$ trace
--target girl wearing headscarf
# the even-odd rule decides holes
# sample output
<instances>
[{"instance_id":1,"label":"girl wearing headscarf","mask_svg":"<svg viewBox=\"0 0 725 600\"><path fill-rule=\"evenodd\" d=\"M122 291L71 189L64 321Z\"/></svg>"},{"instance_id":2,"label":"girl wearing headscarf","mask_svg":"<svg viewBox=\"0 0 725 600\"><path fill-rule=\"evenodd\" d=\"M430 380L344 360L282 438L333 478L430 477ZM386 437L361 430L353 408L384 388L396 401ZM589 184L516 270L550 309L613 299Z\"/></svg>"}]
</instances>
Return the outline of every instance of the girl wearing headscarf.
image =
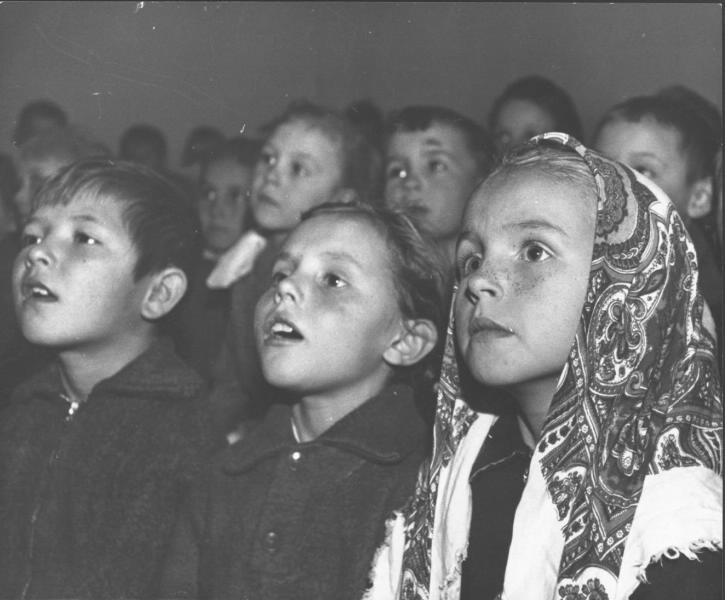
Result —
<instances>
[{"instance_id":1,"label":"girl wearing headscarf","mask_svg":"<svg viewBox=\"0 0 725 600\"><path fill-rule=\"evenodd\" d=\"M594 153L567 135L549 132L514 150L475 192L467 208L457 252L458 274L440 380L432 459L422 467L414 497L389 521L387 541L375 558L367 598L439 599L568 600L720 597L722 593L722 397L710 314L697 289L697 256L682 222L667 196L637 172ZM466 384L468 374L485 387L485 396L507 400L514 413L496 416Z\"/></svg>"}]
</instances>

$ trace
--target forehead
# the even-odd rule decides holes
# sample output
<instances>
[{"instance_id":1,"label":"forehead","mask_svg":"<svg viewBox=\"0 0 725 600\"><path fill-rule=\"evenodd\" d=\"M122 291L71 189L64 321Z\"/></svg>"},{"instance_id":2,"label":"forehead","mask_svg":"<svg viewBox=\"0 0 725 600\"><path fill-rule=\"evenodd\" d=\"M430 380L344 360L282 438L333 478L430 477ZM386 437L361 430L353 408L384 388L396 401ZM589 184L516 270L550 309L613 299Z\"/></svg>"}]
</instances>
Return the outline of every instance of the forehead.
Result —
<instances>
[{"instance_id":1,"label":"forehead","mask_svg":"<svg viewBox=\"0 0 725 600\"><path fill-rule=\"evenodd\" d=\"M336 214L323 214L309 218L296 227L283 246L283 250L292 254L298 253L323 254L323 253L348 255L362 265L374 270L378 269L387 260L387 246L381 234L374 225L362 217Z\"/></svg>"},{"instance_id":2,"label":"forehead","mask_svg":"<svg viewBox=\"0 0 725 600\"><path fill-rule=\"evenodd\" d=\"M312 154L338 154L341 144L340 137L318 125L301 119L295 120L283 123L277 127L269 138L268 143L276 145L283 145L291 149Z\"/></svg>"},{"instance_id":3,"label":"forehead","mask_svg":"<svg viewBox=\"0 0 725 600\"><path fill-rule=\"evenodd\" d=\"M682 136L675 127L662 123L651 117L645 117L638 121L631 121L619 119L610 122L603 126L596 141L596 146L602 153L622 162L626 162L625 157L635 153L650 153L675 157L684 158L681 146Z\"/></svg>"},{"instance_id":4,"label":"forehead","mask_svg":"<svg viewBox=\"0 0 725 600\"><path fill-rule=\"evenodd\" d=\"M65 219L71 219L82 216L92 217L94 221L101 224L110 229L127 232L124 217L124 206L122 202L108 196L86 191L80 191L69 202L46 203L38 207L33 213L32 217L52 220Z\"/></svg>"},{"instance_id":5,"label":"forehead","mask_svg":"<svg viewBox=\"0 0 725 600\"><path fill-rule=\"evenodd\" d=\"M549 223L561 228L565 233L577 236L590 228L596 216L596 199L591 196L590 192L571 182L551 177L537 167L526 167L513 172L497 174L487 180L473 194L464 216L464 229L472 231L486 231L487 236L503 235L519 226L528 224L535 228L538 224Z\"/></svg>"},{"instance_id":6,"label":"forehead","mask_svg":"<svg viewBox=\"0 0 725 600\"><path fill-rule=\"evenodd\" d=\"M388 153L400 153L443 150L463 154L470 154L470 152L465 135L459 128L449 124L433 122L427 129L418 131L397 131L392 134L388 143Z\"/></svg>"}]
</instances>

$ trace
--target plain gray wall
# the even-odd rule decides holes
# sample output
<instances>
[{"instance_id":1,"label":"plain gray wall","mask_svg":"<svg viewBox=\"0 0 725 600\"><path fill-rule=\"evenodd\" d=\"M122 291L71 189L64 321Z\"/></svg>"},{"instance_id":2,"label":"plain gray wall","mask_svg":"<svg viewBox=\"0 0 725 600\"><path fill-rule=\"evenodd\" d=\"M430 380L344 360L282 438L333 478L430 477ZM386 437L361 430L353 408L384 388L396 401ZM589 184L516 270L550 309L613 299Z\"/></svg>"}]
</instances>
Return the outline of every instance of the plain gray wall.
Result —
<instances>
[{"instance_id":1,"label":"plain gray wall","mask_svg":"<svg viewBox=\"0 0 725 600\"><path fill-rule=\"evenodd\" d=\"M515 3L185 2L3 2L0 6L0 151L9 151L11 134L19 109L30 99L50 98L65 108L74 122L84 125L115 151L123 129L136 122L154 123L166 133L170 146L170 165L176 166L185 136L194 125L211 123L230 135L242 130L255 135L259 126L280 112L290 100L302 96L337 108L355 99L370 98L387 110L411 103L442 103L483 122L494 98L511 80L532 72L551 78L569 91L578 106L588 135L603 110L628 96L649 93L672 83L685 84L722 107L722 5L709 3L615 4Z\"/></svg>"}]
</instances>

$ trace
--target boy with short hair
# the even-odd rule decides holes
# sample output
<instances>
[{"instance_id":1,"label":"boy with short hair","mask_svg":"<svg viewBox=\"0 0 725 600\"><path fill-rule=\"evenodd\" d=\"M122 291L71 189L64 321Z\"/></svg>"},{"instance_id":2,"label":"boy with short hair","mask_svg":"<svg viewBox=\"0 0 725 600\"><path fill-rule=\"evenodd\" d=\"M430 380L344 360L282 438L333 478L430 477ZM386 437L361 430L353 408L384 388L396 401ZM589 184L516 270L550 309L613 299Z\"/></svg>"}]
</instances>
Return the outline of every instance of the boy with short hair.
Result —
<instances>
[{"instance_id":1,"label":"boy with short hair","mask_svg":"<svg viewBox=\"0 0 725 600\"><path fill-rule=\"evenodd\" d=\"M464 208L473 189L490 171L493 161L493 146L485 130L470 119L448 108L436 106L408 106L394 113L389 117L386 127L385 205L406 211L421 227L429 232L452 267L454 259L456 241Z\"/></svg>"},{"instance_id":2,"label":"boy with short hair","mask_svg":"<svg viewBox=\"0 0 725 600\"><path fill-rule=\"evenodd\" d=\"M720 143L720 131L712 131L709 121L677 97L662 93L657 95L633 97L613 107L602 117L595 131L593 147L608 157L628 165L652 180L669 196L684 221L697 252L700 271L700 287L720 330L722 305L722 269L718 249L713 247L702 221L713 209L715 159Z\"/></svg>"},{"instance_id":3,"label":"boy with short hair","mask_svg":"<svg viewBox=\"0 0 725 600\"><path fill-rule=\"evenodd\" d=\"M0 421L0 597L49 598L140 598L150 594L183 490L207 452L208 438L200 378L175 356L159 334L159 323L183 297L200 247L198 223L192 210L179 200L172 184L144 167L101 159L90 159L72 164L50 180L40 191L21 237L22 247L13 269L13 293L18 319L25 338L54 352L54 363L18 387Z\"/></svg>"}]
</instances>

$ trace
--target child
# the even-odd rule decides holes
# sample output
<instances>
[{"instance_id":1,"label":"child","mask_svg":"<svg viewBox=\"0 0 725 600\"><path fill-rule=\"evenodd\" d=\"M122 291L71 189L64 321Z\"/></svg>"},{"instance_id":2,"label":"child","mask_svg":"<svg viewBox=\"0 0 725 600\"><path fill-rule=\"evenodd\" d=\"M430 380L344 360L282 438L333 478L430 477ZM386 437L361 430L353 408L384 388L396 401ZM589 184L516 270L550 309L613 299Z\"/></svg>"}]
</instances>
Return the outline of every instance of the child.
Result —
<instances>
[{"instance_id":1,"label":"child","mask_svg":"<svg viewBox=\"0 0 725 600\"><path fill-rule=\"evenodd\" d=\"M199 180L203 164L209 160L216 149L223 144L226 138L223 133L214 127L206 125L202 125L193 128L188 134L185 140L181 157L181 165L183 173L188 179L195 182Z\"/></svg>"},{"instance_id":2,"label":"child","mask_svg":"<svg viewBox=\"0 0 725 600\"><path fill-rule=\"evenodd\" d=\"M492 149L486 133L471 120L447 108L432 106L409 106L391 115L387 125L385 202L387 206L403 209L433 236L452 269L454 261L455 245L465 204L477 183L489 172L492 162Z\"/></svg>"},{"instance_id":3,"label":"child","mask_svg":"<svg viewBox=\"0 0 725 600\"><path fill-rule=\"evenodd\" d=\"M256 307L255 332L265 378L289 394L289 403L274 404L260 426L217 458L204 485L196 489L171 549L162 597L286 599L298 598L333 599L361 597L374 550L384 537L384 520L413 490L416 473L424 452L425 427L416 410L412 383L425 377L425 358L435 347L442 322L443 276L434 254L406 216L360 204L323 206L312 210L287 238L274 265L271 283Z\"/></svg>"},{"instance_id":4,"label":"child","mask_svg":"<svg viewBox=\"0 0 725 600\"><path fill-rule=\"evenodd\" d=\"M594 148L610 158L625 163L654 181L671 199L684 221L698 254L701 290L720 330L723 293L722 267L719 248L714 247L701 222L712 212L713 202L715 158L720 142L721 131L713 131L709 124L710 120L700 115L685 102L661 93L660 95L634 97L610 109L598 124L594 138Z\"/></svg>"},{"instance_id":5,"label":"child","mask_svg":"<svg viewBox=\"0 0 725 600\"><path fill-rule=\"evenodd\" d=\"M229 289L207 289L205 281L223 253L236 242L249 225L249 199L254 168L259 152L259 143L255 140L240 137L229 139L210 151L209 155L202 162L198 199L196 205L204 241L204 250L195 280L191 284L188 292L172 316L172 328L177 352L193 366L205 379L210 380L212 362L219 352L228 321L229 303Z\"/></svg>"},{"instance_id":6,"label":"child","mask_svg":"<svg viewBox=\"0 0 725 600\"><path fill-rule=\"evenodd\" d=\"M367 598L494 598L502 590L501 599L686 598L720 597L722 549L722 394L714 358L714 340L702 325L703 301L697 290L697 262L683 223L665 195L633 170L592 153L567 135L551 132L512 152L471 197L457 251L458 283L449 335L455 334L459 354L476 380L508 398L517 411L514 419L476 411L480 399L465 396L457 372L454 340L449 337L441 380L432 461L422 470L416 495L392 524L388 547L382 547L373 573L375 584Z\"/></svg>"},{"instance_id":7,"label":"child","mask_svg":"<svg viewBox=\"0 0 725 600\"><path fill-rule=\"evenodd\" d=\"M13 145L17 147L23 145L30 139L37 135L45 133L55 129L60 129L68 126L68 117L65 111L58 105L54 102L46 100L34 100L24 105L19 113L13 135Z\"/></svg>"},{"instance_id":8,"label":"child","mask_svg":"<svg viewBox=\"0 0 725 600\"><path fill-rule=\"evenodd\" d=\"M284 239L299 221L303 212L317 205L328 202L345 202L355 199L368 200L374 181L372 170L373 150L358 131L338 113L306 102L292 104L282 116L266 127L268 134L255 170L250 201L254 230L245 236L220 259L208 282L213 287L223 287L232 284L230 322L227 337L213 372L214 386L211 400L218 427L226 433L235 428L241 419L259 416L266 408L271 390L262 377L253 332L253 313L255 304L268 285L272 263Z\"/></svg>"},{"instance_id":9,"label":"child","mask_svg":"<svg viewBox=\"0 0 725 600\"><path fill-rule=\"evenodd\" d=\"M181 362L158 336L158 323L183 297L199 245L196 215L180 202L172 185L143 167L98 158L76 162L53 178L38 192L32 213L22 232L22 248L14 264L13 292L19 323L28 342L53 350L54 363L18 387L0 419L0 598L144 598L153 587L183 489L208 451L201 380Z\"/></svg>"},{"instance_id":10,"label":"child","mask_svg":"<svg viewBox=\"0 0 725 600\"><path fill-rule=\"evenodd\" d=\"M81 159L100 156L107 157L111 155L106 147L76 126L61 126L39 132L28 138L17 149L15 157L18 179L12 199L16 220L13 231L0 243L0 271L3 275L4 284L0 286L0 381L0 396L6 399L13 388L45 365L50 357L46 350L31 344L23 337L14 312L10 281L13 262L20 249L20 230L31 212L33 199L46 181L73 162Z\"/></svg>"},{"instance_id":11,"label":"child","mask_svg":"<svg viewBox=\"0 0 725 600\"><path fill-rule=\"evenodd\" d=\"M583 133L581 122L575 105L569 94L562 88L550 80L536 75L530 75L516 80L508 85L495 100L489 113L488 125L498 152L502 154L510 148L526 141L535 135L550 131L562 131L582 140Z\"/></svg>"}]
</instances>

